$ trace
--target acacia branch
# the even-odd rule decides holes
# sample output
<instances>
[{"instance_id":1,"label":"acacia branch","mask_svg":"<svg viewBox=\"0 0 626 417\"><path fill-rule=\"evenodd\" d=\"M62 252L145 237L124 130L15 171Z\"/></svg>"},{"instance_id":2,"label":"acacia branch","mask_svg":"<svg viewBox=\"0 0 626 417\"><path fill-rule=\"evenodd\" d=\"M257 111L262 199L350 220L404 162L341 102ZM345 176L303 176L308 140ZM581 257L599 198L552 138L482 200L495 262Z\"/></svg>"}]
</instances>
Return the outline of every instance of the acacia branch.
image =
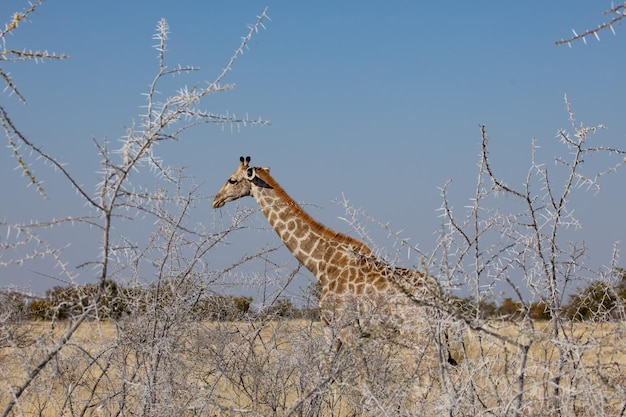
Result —
<instances>
[{"instance_id":1,"label":"acacia branch","mask_svg":"<svg viewBox=\"0 0 626 417\"><path fill-rule=\"evenodd\" d=\"M571 43L578 40L582 40L586 45L586 39L591 36L594 36L597 41L600 41L599 32L608 29L615 35L614 25L622 23L621 22L626 16L626 3L615 6L604 12L605 15L614 14L618 15L615 16L607 22L604 22L594 29L587 30L580 34L579 34L572 28L573 36L569 38L556 41L556 45L561 45L566 44L571 47Z\"/></svg>"}]
</instances>

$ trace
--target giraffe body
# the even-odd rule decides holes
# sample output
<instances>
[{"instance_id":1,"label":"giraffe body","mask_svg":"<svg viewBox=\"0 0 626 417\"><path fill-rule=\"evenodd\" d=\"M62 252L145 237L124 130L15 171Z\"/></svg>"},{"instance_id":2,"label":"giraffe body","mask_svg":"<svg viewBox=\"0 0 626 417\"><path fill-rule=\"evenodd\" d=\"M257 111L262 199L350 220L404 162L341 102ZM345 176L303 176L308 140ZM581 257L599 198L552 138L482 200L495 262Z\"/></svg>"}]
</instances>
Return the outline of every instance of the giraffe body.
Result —
<instances>
[{"instance_id":1,"label":"giraffe body","mask_svg":"<svg viewBox=\"0 0 626 417\"><path fill-rule=\"evenodd\" d=\"M316 221L301 208L270 175L269 168L249 167L250 157L241 157L239 166L215 197L213 207L218 208L229 202L245 196L253 196L272 227L293 255L319 280L321 287L320 305L323 319L329 324L339 321L346 323L366 317L376 317L375 321L384 321L386 326L396 327L395 323L400 315L409 308L412 316L410 322L424 321L424 316L415 309L434 287L432 280L423 274L389 265L377 258L369 247L359 240L332 230ZM402 320L406 324L405 316Z\"/></svg>"}]
</instances>

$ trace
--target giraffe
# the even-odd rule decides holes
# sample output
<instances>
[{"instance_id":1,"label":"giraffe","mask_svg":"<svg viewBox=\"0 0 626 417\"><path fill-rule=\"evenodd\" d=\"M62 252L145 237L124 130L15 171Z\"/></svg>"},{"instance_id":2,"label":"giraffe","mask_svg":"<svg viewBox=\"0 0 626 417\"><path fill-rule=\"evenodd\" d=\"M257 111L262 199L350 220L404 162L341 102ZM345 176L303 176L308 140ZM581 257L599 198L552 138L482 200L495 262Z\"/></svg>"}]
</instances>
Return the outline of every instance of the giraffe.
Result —
<instances>
[{"instance_id":1,"label":"giraffe","mask_svg":"<svg viewBox=\"0 0 626 417\"><path fill-rule=\"evenodd\" d=\"M408 307L415 307L435 298L439 287L434 279L422 273L392 266L377 258L371 249L360 240L337 232L317 222L297 204L271 176L269 168L249 166L251 158L242 156L238 167L215 196L212 208L221 208L227 203L245 196L252 196L276 233L299 262L307 268L319 281L321 288L320 306L325 324L341 323L344 328L356 324L362 335L367 335L372 328L387 327L393 333L399 332L398 322L406 324L407 318L401 316ZM421 308L409 310L415 325L427 319Z\"/></svg>"}]
</instances>

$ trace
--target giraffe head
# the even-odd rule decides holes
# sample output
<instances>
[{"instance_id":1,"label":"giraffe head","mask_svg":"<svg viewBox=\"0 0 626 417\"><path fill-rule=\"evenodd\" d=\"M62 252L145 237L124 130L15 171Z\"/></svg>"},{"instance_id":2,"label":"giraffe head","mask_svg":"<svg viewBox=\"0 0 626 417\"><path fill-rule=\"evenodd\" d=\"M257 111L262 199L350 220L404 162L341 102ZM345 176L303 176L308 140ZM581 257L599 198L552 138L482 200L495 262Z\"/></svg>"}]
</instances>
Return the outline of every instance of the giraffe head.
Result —
<instances>
[{"instance_id":1,"label":"giraffe head","mask_svg":"<svg viewBox=\"0 0 626 417\"><path fill-rule=\"evenodd\" d=\"M223 206L228 202L233 201L239 198L252 195L253 191L255 187L268 188L272 188L257 175L257 168L248 166L251 159L248 155L245 159L242 155L239 166L230 176L223 187L220 190L215 197L213 203L213 208L219 208ZM269 168L263 168L264 171L269 171Z\"/></svg>"}]
</instances>

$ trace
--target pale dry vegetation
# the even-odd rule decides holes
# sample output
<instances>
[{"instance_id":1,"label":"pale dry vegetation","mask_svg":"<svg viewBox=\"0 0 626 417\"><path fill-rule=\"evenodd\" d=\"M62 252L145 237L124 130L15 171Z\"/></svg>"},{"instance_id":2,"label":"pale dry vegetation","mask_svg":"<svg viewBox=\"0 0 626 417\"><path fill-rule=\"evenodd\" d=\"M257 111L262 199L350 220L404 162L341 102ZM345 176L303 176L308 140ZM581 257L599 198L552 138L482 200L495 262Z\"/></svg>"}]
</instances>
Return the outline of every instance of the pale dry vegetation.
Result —
<instances>
[{"instance_id":1,"label":"pale dry vegetation","mask_svg":"<svg viewBox=\"0 0 626 417\"><path fill-rule=\"evenodd\" d=\"M486 127L480 127L482 149L475 188L469 194L470 206L455 212L448 183L442 188L441 231L433 254L424 254L398 237L399 248L417 251L422 268L438 280L442 296L423 308L428 312L423 328L407 329L415 340L384 336L356 337L335 349L341 329L324 327L318 320L278 320L279 295L300 268L287 268L274 258L275 248L271 243L219 270L208 256L234 233L250 227L251 209L239 208L221 223L199 224L191 219L195 210L207 210L209 198L183 169L172 168L156 153L156 143L178 141L187 129L202 124L265 124L263 120L249 120L208 112L198 107L206 96L234 88L223 79L267 18L263 11L225 67L212 81L168 93L164 79L197 73L197 67L168 67L166 57L167 23L160 20L155 37L159 65L146 97L146 111L118 142L96 141L100 176L95 190L83 185L58 158L28 140L0 106L0 120L19 167L40 193L45 193L26 156L30 154L54 168L82 200L83 214L25 224L0 221L2 266L24 265L42 258L54 261L57 278L72 287L73 305L58 300L48 321L29 322L19 311L0 308L0 411L3 416L487 416L497 415L604 416L626 415L626 321L622 296L614 290L623 277L617 246L605 268L591 272L583 262L584 245L562 238L564 230L575 232L581 227L569 205L572 193L598 190L602 176L620 171L626 151L593 143L603 126L588 126L576 121L569 102L565 103L570 128L557 133L563 148L550 175L534 143L528 172L519 189L505 184L491 167ZM198 318L199 305L242 280L238 267L262 264L257 277L246 277L247 286L266 285L269 280L279 288L264 305L266 313L234 321L207 321ZM45 241L49 229L61 230L74 224L89 225L100 252L84 262L95 274L93 285L81 287L63 259L63 249ZM479 307L496 296L496 287L507 289L517 310L509 319L487 320ZM13 56L4 36L17 29L17 23L42 3L36 1L1 32L5 58L24 59L61 58L36 54ZM568 293L593 281L601 283L588 292L578 310L565 313ZM148 235L133 235L134 218L155 225ZM363 213L346 204L347 217L358 231ZM470 292L473 303L463 306L453 292L460 287ZM607 162L600 171L585 170L584 159ZM546 321L532 320L538 305L545 310ZM8 88L19 94L6 72L0 72ZM155 186L134 187L131 180ZM612 300L598 308L597 300Z\"/></svg>"},{"instance_id":2,"label":"pale dry vegetation","mask_svg":"<svg viewBox=\"0 0 626 417\"><path fill-rule=\"evenodd\" d=\"M159 340L160 348L149 338L139 339L132 323L86 322L50 365L39 375L37 383L19 400L18 415L181 415L237 416L252 415L274 416L295 415L438 415L448 409L454 409L454 415L508 415L515 403L521 370L525 370L524 415L545 415L554 405L549 403L557 370L558 350L551 337L548 322L537 323L532 330L519 323L487 322L489 330L525 344L534 340L524 366L516 347L483 333L466 329L452 342L452 350L459 363L442 369L433 357L417 357L414 350L388 341L366 338L338 353L330 349L331 342L321 323L301 320L275 320L262 322L186 323L166 340ZM562 370L563 403L577 415L619 415L623 407L625 391L626 347L623 342L626 325L622 322L606 323L572 323L567 331L572 341L568 354L572 357L571 367ZM18 385L64 332L69 323L38 323L28 323L32 339L28 346L3 349L0 357L2 403L9 401L10 385Z\"/></svg>"}]
</instances>

